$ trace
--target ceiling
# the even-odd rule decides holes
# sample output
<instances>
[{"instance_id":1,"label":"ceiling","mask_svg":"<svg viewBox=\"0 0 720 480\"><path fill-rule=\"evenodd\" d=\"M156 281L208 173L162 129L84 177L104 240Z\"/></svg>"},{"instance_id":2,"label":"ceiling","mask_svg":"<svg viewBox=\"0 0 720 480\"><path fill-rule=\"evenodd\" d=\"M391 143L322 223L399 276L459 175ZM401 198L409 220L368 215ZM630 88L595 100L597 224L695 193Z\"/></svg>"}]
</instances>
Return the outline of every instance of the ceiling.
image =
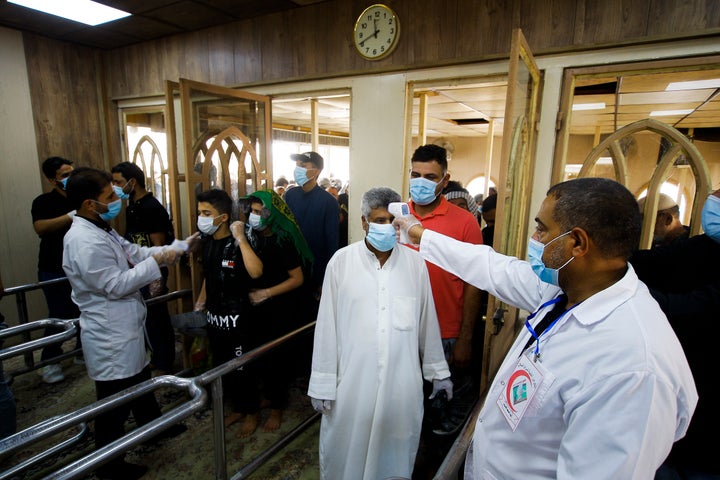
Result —
<instances>
[{"instance_id":1,"label":"ceiling","mask_svg":"<svg viewBox=\"0 0 720 480\"><path fill-rule=\"evenodd\" d=\"M96 0L101 3L131 13L131 16L94 27L9 3L5 0L0 0L0 26L34 33L59 40L101 49L113 49L166 36L190 32L206 28L322 2L327 0Z\"/></svg>"}]
</instances>

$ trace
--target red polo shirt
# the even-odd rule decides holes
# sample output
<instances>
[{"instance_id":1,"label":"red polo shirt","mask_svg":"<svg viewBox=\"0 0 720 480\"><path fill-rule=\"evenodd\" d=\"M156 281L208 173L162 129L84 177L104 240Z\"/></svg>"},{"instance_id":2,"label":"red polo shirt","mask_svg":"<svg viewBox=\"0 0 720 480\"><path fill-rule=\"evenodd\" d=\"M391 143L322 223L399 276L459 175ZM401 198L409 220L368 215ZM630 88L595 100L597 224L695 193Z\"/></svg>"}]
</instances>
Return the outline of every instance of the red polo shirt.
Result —
<instances>
[{"instance_id":1,"label":"red polo shirt","mask_svg":"<svg viewBox=\"0 0 720 480\"><path fill-rule=\"evenodd\" d=\"M449 273L430 262L426 262L428 270L442 339L458 338L462 321L464 282L459 278ZM410 211L422 224L426 228L464 242L475 244L482 244L482 233L476 218L469 212L447 201L443 196L439 205L430 213L423 217L419 216L415 211L413 201L409 202Z\"/></svg>"}]
</instances>

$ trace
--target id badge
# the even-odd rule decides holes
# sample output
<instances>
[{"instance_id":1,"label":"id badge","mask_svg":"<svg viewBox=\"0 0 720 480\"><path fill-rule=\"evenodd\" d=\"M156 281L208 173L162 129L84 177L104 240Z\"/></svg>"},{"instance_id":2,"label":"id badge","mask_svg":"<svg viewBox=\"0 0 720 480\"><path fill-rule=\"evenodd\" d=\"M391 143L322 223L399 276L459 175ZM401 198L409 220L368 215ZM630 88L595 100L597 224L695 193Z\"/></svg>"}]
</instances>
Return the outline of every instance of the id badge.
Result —
<instances>
[{"instance_id":1,"label":"id badge","mask_svg":"<svg viewBox=\"0 0 720 480\"><path fill-rule=\"evenodd\" d=\"M532 400L542 387L546 388L550 385L543 385L545 383L545 369L541 366L534 362L526 355L521 355L517 363L510 376L506 381L503 389L497 400L499 409L514 432L527 411Z\"/></svg>"}]
</instances>

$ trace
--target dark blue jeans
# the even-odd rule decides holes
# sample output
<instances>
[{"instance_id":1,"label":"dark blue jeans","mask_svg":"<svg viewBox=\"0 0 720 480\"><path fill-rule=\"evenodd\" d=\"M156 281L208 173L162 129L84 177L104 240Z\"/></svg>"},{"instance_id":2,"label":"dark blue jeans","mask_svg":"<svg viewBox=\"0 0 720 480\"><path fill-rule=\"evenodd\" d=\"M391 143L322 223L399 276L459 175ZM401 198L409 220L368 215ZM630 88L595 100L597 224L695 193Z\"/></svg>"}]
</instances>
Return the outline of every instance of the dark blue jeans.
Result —
<instances>
[{"instance_id":1,"label":"dark blue jeans","mask_svg":"<svg viewBox=\"0 0 720 480\"><path fill-rule=\"evenodd\" d=\"M71 301L71 288L69 283L65 282L45 287L43 287L43 292L45 296L48 309L48 318L71 319L77 318L81 315L78 307ZM63 352L60 342L46 347L42 350L41 357L42 361L61 355ZM65 277L64 273L38 271L38 281L45 281ZM56 327L46 327L44 334L45 337L54 334L62 332L62 328ZM81 348L80 333L78 323L78 327L76 348Z\"/></svg>"}]
</instances>

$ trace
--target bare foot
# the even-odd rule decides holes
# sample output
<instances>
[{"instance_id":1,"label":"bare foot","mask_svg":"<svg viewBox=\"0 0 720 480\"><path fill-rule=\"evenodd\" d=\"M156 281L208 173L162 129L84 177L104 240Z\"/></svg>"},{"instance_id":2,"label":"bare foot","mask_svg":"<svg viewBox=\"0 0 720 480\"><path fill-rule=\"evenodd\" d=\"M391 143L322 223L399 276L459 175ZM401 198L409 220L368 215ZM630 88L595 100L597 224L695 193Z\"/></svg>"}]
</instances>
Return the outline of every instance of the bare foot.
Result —
<instances>
[{"instance_id":1,"label":"bare foot","mask_svg":"<svg viewBox=\"0 0 720 480\"><path fill-rule=\"evenodd\" d=\"M283 414L281 409L272 409L269 417L265 423L263 429L264 432L273 432L277 430L280 426L282 422L282 418Z\"/></svg>"},{"instance_id":2,"label":"bare foot","mask_svg":"<svg viewBox=\"0 0 720 480\"><path fill-rule=\"evenodd\" d=\"M225 417L224 421L224 425L226 428L240 420L241 420L246 417L244 416L246 415L242 413L232 412L227 416Z\"/></svg>"},{"instance_id":3,"label":"bare foot","mask_svg":"<svg viewBox=\"0 0 720 480\"><path fill-rule=\"evenodd\" d=\"M236 434L236 438L246 438L253 434L257 428L259 421L259 413L254 414L250 414L246 415L242 425L241 425L240 429Z\"/></svg>"}]
</instances>

